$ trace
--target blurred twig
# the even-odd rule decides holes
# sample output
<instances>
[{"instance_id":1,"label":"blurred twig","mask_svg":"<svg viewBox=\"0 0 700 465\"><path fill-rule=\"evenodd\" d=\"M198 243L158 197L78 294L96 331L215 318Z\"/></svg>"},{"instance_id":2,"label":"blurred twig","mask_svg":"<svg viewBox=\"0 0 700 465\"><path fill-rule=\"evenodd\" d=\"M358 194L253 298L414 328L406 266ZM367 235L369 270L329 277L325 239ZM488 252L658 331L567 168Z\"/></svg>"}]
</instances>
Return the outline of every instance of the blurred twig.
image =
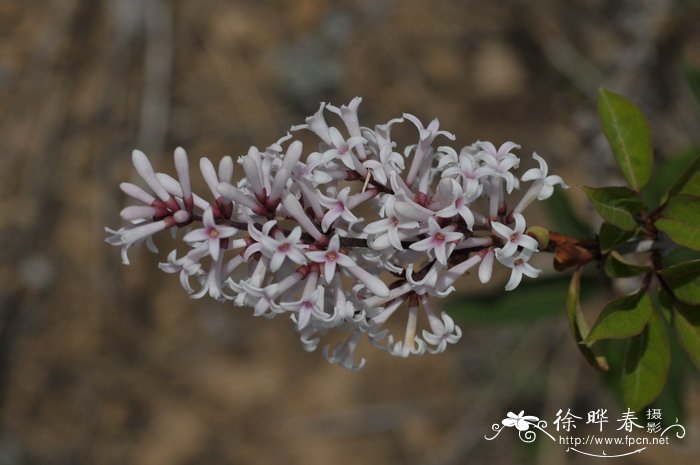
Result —
<instances>
[{"instance_id":1,"label":"blurred twig","mask_svg":"<svg viewBox=\"0 0 700 465\"><path fill-rule=\"evenodd\" d=\"M164 148L169 123L170 109L170 87L172 75L173 45L172 5L170 1L162 0L146 0L145 7L145 52L143 70L143 92L141 102L141 112L138 139L138 147L147 153L161 153Z\"/></svg>"}]
</instances>

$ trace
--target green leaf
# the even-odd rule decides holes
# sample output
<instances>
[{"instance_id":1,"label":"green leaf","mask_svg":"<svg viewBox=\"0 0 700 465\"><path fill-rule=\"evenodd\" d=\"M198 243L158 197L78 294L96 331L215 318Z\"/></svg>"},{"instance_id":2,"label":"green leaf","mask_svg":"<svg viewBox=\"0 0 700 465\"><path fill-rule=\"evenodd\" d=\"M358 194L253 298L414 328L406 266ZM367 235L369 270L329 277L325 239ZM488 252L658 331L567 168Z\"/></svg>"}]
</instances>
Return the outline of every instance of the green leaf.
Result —
<instances>
[{"instance_id":1,"label":"green leaf","mask_svg":"<svg viewBox=\"0 0 700 465\"><path fill-rule=\"evenodd\" d=\"M700 251L696 251L682 247L678 247L673 250L667 252L665 256L663 256L663 266L668 267L688 261L693 260L700 259Z\"/></svg>"},{"instance_id":2,"label":"green leaf","mask_svg":"<svg viewBox=\"0 0 700 465\"><path fill-rule=\"evenodd\" d=\"M628 407L636 411L640 410L651 403L662 391L667 379L670 362L670 347L666 328L664 323L655 312L652 312L644 331L630 340L625 358L625 365L622 379L624 400Z\"/></svg>"},{"instance_id":3,"label":"green leaf","mask_svg":"<svg viewBox=\"0 0 700 465\"><path fill-rule=\"evenodd\" d=\"M676 243L682 246L690 248L694 250L700 250L700 197L685 195L679 195L671 197L660 218L655 222L655 226L660 230L664 232Z\"/></svg>"},{"instance_id":4,"label":"green leaf","mask_svg":"<svg viewBox=\"0 0 700 465\"><path fill-rule=\"evenodd\" d=\"M700 370L700 307L696 306L688 306L681 303L676 303L673 324L680 343L685 350L694 366Z\"/></svg>"},{"instance_id":5,"label":"green leaf","mask_svg":"<svg viewBox=\"0 0 700 465\"><path fill-rule=\"evenodd\" d=\"M696 147L673 155L665 159L655 167L652 177L649 183L640 194L645 205L652 206L657 206L667 201L669 196L677 194L682 190L684 186L692 176L700 167L700 163L699 159L700 147Z\"/></svg>"},{"instance_id":6,"label":"green leaf","mask_svg":"<svg viewBox=\"0 0 700 465\"><path fill-rule=\"evenodd\" d=\"M616 246L624 243L634 235L634 231L627 231L619 228L605 221L601 226L599 233L599 244L602 253L606 253Z\"/></svg>"},{"instance_id":7,"label":"green leaf","mask_svg":"<svg viewBox=\"0 0 700 465\"><path fill-rule=\"evenodd\" d=\"M572 276L568 290L567 303L567 313L569 326L579 349L589 364L600 371L607 372L609 368L607 361L604 356L600 356L596 355L589 345L585 344L582 340L588 335L589 330L580 306L580 284L581 270L579 267Z\"/></svg>"},{"instance_id":8,"label":"green leaf","mask_svg":"<svg viewBox=\"0 0 700 465\"><path fill-rule=\"evenodd\" d=\"M628 231L633 230L638 226L635 217L641 213L643 209L643 205L637 194L633 191L626 187L612 187L596 188L581 186L596 210L606 221L619 228Z\"/></svg>"},{"instance_id":9,"label":"green leaf","mask_svg":"<svg viewBox=\"0 0 700 465\"><path fill-rule=\"evenodd\" d=\"M653 152L650 127L640 109L626 98L610 91L601 88L598 97L598 111L605 135L612 150L614 156L629 186L636 191L640 191L647 183L651 177L653 165Z\"/></svg>"},{"instance_id":10,"label":"green leaf","mask_svg":"<svg viewBox=\"0 0 700 465\"><path fill-rule=\"evenodd\" d=\"M587 337L585 339L586 344L590 344L602 339L618 339L625 338L639 334L643 329L649 319L651 312L651 301L643 288L635 294L624 296L616 299L605 306Z\"/></svg>"},{"instance_id":11,"label":"green leaf","mask_svg":"<svg viewBox=\"0 0 700 465\"><path fill-rule=\"evenodd\" d=\"M664 201L670 197L681 194L700 196L700 156L696 154L696 156L683 173L671 187L668 192L664 197Z\"/></svg>"},{"instance_id":12,"label":"green leaf","mask_svg":"<svg viewBox=\"0 0 700 465\"><path fill-rule=\"evenodd\" d=\"M616 251L612 251L605 262L604 269L605 273L610 277L616 278L630 277L652 271L652 267L633 264L628 262Z\"/></svg>"},{"instance_id":13,"label":"green leaf","mask_svg":"<svg viewBox=\"0 0 700 465\"><path fill-rule=\"evenodd\" d=\"M671 321L681 346L685 351L696 368L700 370L700 306L687 305L674 299L665 292L660 292L659 297L659 304L666 313L672 313Z\"/></svg>"},{"instance_id":14,"label":"green leaf","mask_svg":"<svg viewBox=\"0 0 700 465\"><path fill-rule=\"evenodd\" d=\"M664 279L667 284L671 287L676 298L686 303L696 305L700 305L700 259L678 264L658 272Z\"/></svg>"}]
</instances>

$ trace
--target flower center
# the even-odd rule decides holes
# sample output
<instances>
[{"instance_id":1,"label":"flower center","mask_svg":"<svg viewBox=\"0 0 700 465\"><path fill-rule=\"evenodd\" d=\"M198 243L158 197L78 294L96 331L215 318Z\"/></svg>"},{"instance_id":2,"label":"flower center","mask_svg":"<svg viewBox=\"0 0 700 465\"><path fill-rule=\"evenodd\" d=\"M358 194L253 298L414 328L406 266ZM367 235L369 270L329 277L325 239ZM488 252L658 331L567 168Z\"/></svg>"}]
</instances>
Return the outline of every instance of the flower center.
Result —
<instances>
[{"instance_id":1,"label":"flower center","mask_svg":"<svg viewBox=\"0 0 700 465\"><path fill-rule=\"evenodd\" d=\"M285 242L279 245L278 250L281 252L286 252L289 250L290 246L289 244Z\"/></svg>"},{"instance_id":2,"label":"flower center","mask_svg":"<svg viewBox=\"0 0 700 465\"><path fill-rule=\"evenodd\" d=\"M516 259L514 262L515 267L523 265L524 261L521 259Z\"/></svg>"},{"instance_id":3,"label":"flower center","mask_svg":"<svg viewBox=\"0 0 700 465\"><path fill-rule=\"evenodd\" d=\"M513 233L510 237L510 241L513 242L518 242L520 235L519 233Z\"/></svg>"},{"instance_id":4,"label":"flower center","mask_svg":"<svg viewBox=\"0 0 700 465\"><path fill-rule=\"evenodd\" d=\"M441 232L439 232L435 234L434 239L441 242L445 240L445 235Z\"/></svg>"},{"instance_id":5,"label":"flower center","mask_svg":"<svg viewBox=\"0 0 700 465\"><path fill-rule=\"evenodd\" d=\"M211 238L215 238L219 237L219 234L217 230L213 228L209 231L209 235Z\"/></svg>"},{"instance_id":6,"label":"flower center","mask_svg":"<svg viewBox=\"0 0 700 465\"><path fill-rule=\"evenodd\" d=\"M337 253L334 251L329 251L326 253L326 257L328 261L335 261L337 258Z\"/></svg>"}]
</instances>

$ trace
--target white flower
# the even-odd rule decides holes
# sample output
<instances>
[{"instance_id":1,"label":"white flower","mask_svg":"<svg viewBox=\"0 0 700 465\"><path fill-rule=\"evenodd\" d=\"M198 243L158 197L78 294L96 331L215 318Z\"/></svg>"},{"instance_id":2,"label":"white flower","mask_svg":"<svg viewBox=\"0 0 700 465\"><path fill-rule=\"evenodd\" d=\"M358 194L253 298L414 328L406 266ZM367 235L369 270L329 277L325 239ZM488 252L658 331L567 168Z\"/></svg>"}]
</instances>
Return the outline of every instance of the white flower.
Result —
<instances>
[{"instance_id":1,"label":"white flower","mask_svg":"<svg viewBox=\"0 0 700 465\"><path fill-rule=\"evenodd\" d=\"M462 186L454 181L454 191L455 198L450 204L436 213L437 216L443 218L450 218L458 214L465 222L469 230L472 230L474 225L475 220L474 215L468 206L478 198L481 194L482 186L478 186L476 190L470 193L469 191L463 191Z\"/></svg>"},{"instance_id":2,"label":"white flower","mask_svg":"<svg viewBox=\"0 0 700 465\"><path fill-rule=\"evenodd\" d=\"M532 201L549 197L555 184L566 187L558 176L548 176L546 163L535 153L539 166L519 177L515 143L507 142L498 148L489 142L477 142L457 150L433 145L438 135L454 139L435 118L426 125L410 113L373 126L360 125L358 111L361 100L358 96L345 106L320 104L317 112L261 152L254 146L236 160L243 169L234 182L234 158L225 155L216 163L207 157L199 160L200 174L212 196L194 193L187 153L179 146L173 153L176 176L155 171L145 154L136 150L131 154L134 166L147 187L122 182L120 189L137 203L122 208L120 215L127 225L115 231L107 228L107 242L120 248L125 264L129 247L142 243L156 253L154 237L166 230L190 247L180 258L174 249L159 266L165 272L179 275L180 284L192 298L209 297L252 308L254 316L272 318L283 313L294 322L304 349L311 351L322 345L325 358L348 369L361 369L366 360L355 355L363 337L378 348L400 357L441 352L460 339L461 331L449 314L432 310L429 298L442 298L455 291L456 281L478 267L478 281L489 282L495 260L512 269L506 290L514 289L524 275L535 277L541 272L527 263L537 249L537 241L525 234L526 219L520 214ZM419 129L405 145L392 139L392 126L407 121ZM532 182L517 206L511 198L521 179ZM406 322L400 334L393 334L389 318ZM327 110L340 116L342 123L329 123L325 118ZM309 129L304 145L294 131ZM341 342L331 344L325 337Z\"/></svg>"},{"instance_id":3,"label":"white flower","mask_svg":"<svg viewBox=\"0 0 700 465\"><path fill-rule=\"evenodd\" d=\"M521 282L523 274L529 277L534 278L538 277L543 271L529 265L528 260L530 259L532 252L526 248L517 256L506 256L502 255L500 249L496 249L496 259L502 264L507 267L512 268L511 276L505 287L506 291L514 290Z\"/></svg>"},{"instance_id":4,"label":"white flower","mask_svg":"<svg viewBox=\"0 0 700 465\"><path fill-rule=\"evenodd\" d=\"M338 235L334 235L325 251L307 251L306 256L312 261L323 264L323 270L325 279L327 283L330 283L335 273L336 265L339 265L349 267L355 266L355 262L348 256L340 252L340 239Z\"/></svg>"},{"instance_id":5,"label":"white flower","mask_svg":"<svg viewBox=\"0 0 700 465\"><path fill-rule=\"evenodd\" d=\"M339 192L335 198L324 195L319 193L319 200L322 205L328 209L322 220L322 229L325 233L337 219L341 218L351 224L360 220L349 210L348 197L350 191L350 187L346 187Z\"/></svg>"},{"instance_id":6,"label":"white flower","mask_svg":"<svg viewBox=\"0 0 700 465\"><path fill-rule=\"evenodd\" d=\"M493 249L489 248L481 251L480 254L482 257L478 272L478 278L484 285L490 281L492 275L493 265L495 257L495 253Z\"/></svg>"},{"instance_id":7,"label":"white flower","mask_svg":"<svg viewBox=\"0 0 700 465\"><path fill-rule=\"evenodd\" d=\"M317 287L318 277L318 273L311 273L307 279L301 298L293 302L283 302L279 305L288 311L293 312L296 320L298 330L300 331L307 327L311 322L312 317L320 319L327 317L323 310L324 306L324 286Z\"/></svg>"},{"instance_id":8,"label":"white flower","mask_svg":"<svg viewBox=\"0 0 700 465\"><path fill-rule=\"evenodd\" d=\"M325 346L323 352L325 358L331 363L340 365L347 369L354 371L362 370L366 362L366 358L361 358L359 362L355 362L355 352L360 338L364 333L360 330L356 330L346 339L331 347L330 345Z\"/></svg>"},{"instance_id":9,"label":"white flower","mask_svg":"<svg viewBox=\"0 0 700 465\"><path fill-rule=\"evenodd\" d=\"M365 226L364 233L377 235L372 243L372 248L383 249L382 245L390 245L396 249L403 250L401 239L400 230L413 230L419 227L419 223L416 221L408 220L404 218L400 218L395 209L396 202L394 196L386 196L385 202L382 208L382 211L386 218L376 221Z\"/></svg>"},{"instance_id":10,"label":"white flower","mask_svg":"<svg viewBox=\"0 0 700 465\"><path fill-rule=\"evenodd\" d=\"M363 166L371 171L371 176L381 184L385 186L388 180L387 173L396 173L396 172L404 169L404 157L399 153L394 151L390 145L384 145L379 152L379 160L373 159L368 159L362 162Z\"/></svg>"},{"instance_id":11,"label":"white flower","mask_svg":"<svg viewBox=\"0 0 700 465\"><path fill-rule=\"evenodd\" d=\"M293 126L290 131L296 131L302 129L308 129L315 133L318 137L328 145L332 144L329 132L329 127L326 122L323 113L326 103L322 102L317 112L313 115L306 118L306 124Z\"/></svg>"},{"instance_id":12,"label":"white flower","mask_svg":"<svg viewBox=\"0 0 700 465\"><path fill-rule=\"evenodd\" d=\"M494 232L505 240L506 242L501 251L501 256L511 256L517 251L518 245L532 252L537 251L537 240L525 233L526 223L524 218L521 214L515 213L513 217L515 221L515 227L512 229L503 224L496 222L492 222L491 226Z\"/></svg>"},{"instance_id":13,"label":"white flower","mask_svg":"<svg viewBox=\"0 0 700 465\"><path fill-rule=\"evenodd\" d=\"M263 253L270 258L270 270L274 272L278 270L285 259L288 258L297 264L302 265L306 263L306 259L304 255L304 247L300 244L301 230L300 226L296 226L289 234L286 238L279 239L266 235L261 235L260 238Z\"/></svg>"},{"instance_id":14,"label":"white flower","mask_svg":"<svg viewBox=\"0 0 700 465\"><path fill-rule=\"evenodd\" d=\"M454 227L448 226L442 229L432 217L428 222L428 233L429 237L411 245L410 248L417 251L432 251L439 263L446 265L448 256L449 256L454 246L450 244L450 249L448 252L448 246L451 242L458 241L463 237L463 233L454 232Z\"/></svg>"},{"instance_id":15,"label":"white flower","mask_svg":"<svg viewBox=\"0 0 700 465\"><path fill-rule=\"evenodd\" d=\"M355 137L351 137L346 140L336 128L332 127L329 132L331 140L331 153L339 158L347 168L361 172L364 172L361 163L353 152L353 148L361 146L367 142L364 138L359 136Z\"/></svg>"},{"instance_id":16,"label":"white flower","mask_svg":"<svg viewBox=\"0 0 700 465\"><path fill-rule=\"evenodd\" d=\"M167 257L167 262L158 264L159 268L167 273L179 273L181 286L186 290L188 294L192 294L194 292L189 283L189 277L200 272L201 264L189 262L187 260L177 259L176 255L177 251L173 249Z\"/></svg>"},{"instance_id":17,"label":"white flower","mask_svg":"<svg viewBox=\"0 0 700 465\"><path fill-rule=\"evenodd\" d=\"M426 312L431 330L432 331L423 330L423 337L426 343L435 347L428 350L432 353L439 353L444 352L448 344L454 344L461 338L462 332L460 328L456 326L452 318L444 312L441 313L440 317L436 316L430 306L427 298L423 297L421 301Z\"/></svg>"},{"instance_id":18,"label":"white flower","mask_svg":"<svg viewBox=\"0 0 700 465\"><path fill-rule=\"evenodd\" d=\"M503 143L497 150L491 142L480 142L475 143L481 150L477 153L477 158L483 159L487 161L492 160L499 162L509 158L517 160L517 156L510 152L514 149L519 149L520 145L510 141Z\"/></svg>"},{"instance_id":19,"label":"white flower","mask_svg":"<svg viewBox=\"0 0 700 465\"><path fill-rule=\"evenodd\" d=\"M343 105L339 108L332 105L328 105L327 108L341 117L349 133L352 138L360 138L366 144L366 140L362 136L357 112L362 99L359 97L354 97L348 105ZM363 144L357 144L358 152L363 160L366 156L365 150Z\"/></svg>"},{"instance_id":20,"label":"white flower","mask_svg":"<svg viewBox=\"0 0 700 465\"><path fill-rule=\"evenodd\" d=\"M318 185L328 183L332 181L333 177L324 170L328 168L328 164L338 155L333 151L328 150L322 153L318 152L314 152L308 155L306 163L298 162L294 167L292 171L292 175L295 179L307 181L311 183L313 187L317 187Z\"/></svg>"},{"instance_id":21,"label":"white flower","mask_svg":"<svg viewBox=\"0 0 700 465\"><path fill-rule=\"evenodd\" d=\"M132 153L132 161L133 165L141 177L161 201L174 210L178 210L180 208L168 192L167 192L158 179L147 156L142 152L138 150L134 150Z\"/></svg>"},{"instance_id":22,"label":"white flower","mask_svg":"<svg viewBox=\"0 0 700 465\"><path fill-rule=\"evenodd\" d=\"M533 157L539 164L539 168L531 168L522 175L521 180L525 182L530 181L534 181L514 210L517 213L521 212L536 198L539 200L544 200L550 197L553 193L555 185L559 184L565 189L569 189L560 176L552 175L548 176L548 166L544 159L535 153L533 153Z\"/></svg>"},{"instance_id":23,"label":"white flower","mask_svg":"<svg viewBox=\"0 0 700 465\"><path fill-rule=\"evenodd\" d=\"M504 179L506 182L506 191L510 194L518 185L518 180L510 170L517 167L519 164L519 159L515 157L507 157L499 159L492 157L485 158L486 166L490 171L490 175L495 177Z\"/></svg>"},{"instance_id":24,"label":"white flower","mask_svg":"<svg viewBox=\"0 0 700 465\"><path fill-rule=\"evenodd\" d=\"M404 112L403 117L415 125L419 132L420 142L430 144L437 136L442 135L451 140L455 140L455 136L454 134L444 130L439 130L439 120L435 117L425 128L421 121L416 116Z\"/></svg>"},{"instance_id":25,"label":"white flower","mask_svg":"<svg viewBox=\"0 0 700 465\"><path fill-rule=\"evenodd\" d=\"M209 294L209 296L218 301L230 300L232 297L223 291L222 255L219 255L217 259L215 257L208 272L201 282L202 287L200 291L191 295L191 298L196 299L202 298L204 295Z\"/></svg>"},{"instance_id":26,"label":"white flower","mask_svg":"<svg viewBox=\"0 0 700 465\"><path fill-rule=\"evenodd\" d=\"M330 283L335 273L336 265L339 265L343 267L360 281L368 289L377 296L387 296L389 293L389 289L379 278L368 272L356 264L354 260L347 255L340 252L340 238L336 233L330 241L325 251L307 251L306 256L312 261L323 264L324 276L327 283Z\"/></svg>"},{"instance_id":27,"label":"white flower","mask_svg":"<svg viewBox=\"0 0 700 465\"><path fill-rule=\"evenodd\" d=\"M522 181L536 181L541 183L540 193L537 196L538 200L544 200L548 198L552 195L554 185L559 184L566 189L568 187L560 176L552 175L548 176L548 167L546 161L536 153L533 153L533 158L538 161L540 168L532 168L524 173L521 178Z\"/></svg>"},{"instance_id":28,"label":"white flower","mask_svg":"<svg viewBox=\"0 0 700 465\"><path fill-rule=\"evenodd\" d=\"M185 235L183 239L187 242L206 242L208 247L209 253L215 261L218 259L220 254L221 240L232 236L238 232L236 228L229 226L217 225L214 219L212 210L209 209L204 212L203 219L203 228L196 229Z\"/></svg>"},{"instance_id":29,"label":"white flower","mask_svg":"<svg viewBox=\"0 0 700 465\"><path fill-rule=\"evenodd\" d=\"M447 177L458 176L462 178L462 185L464 193L470 196L475 194L481 187L480 178L494 174L493 170L488 167L478 165L478 163L469 147L463 148L459 155L450 147L440 147L440 150L448 155L444 160L451 160L454 156L454 160L458 160L458 166L453 166L449 167L442 172L442 177Z\"/></svg>"},{"instance_id":30,"label":"white flower","mask_svg":"<svg viewBox=\"0 0 700 465\"><path fill-rule=\"evenodd\" d=\"M389 353L392 355L404 358L408 357L410 355L421 355L425 352L426 348L425 342L420 337L416 336L417 322L417 314L418 310L417 306L412 306L409 311L403 340L398 341L394 343L391 335L389 336L388 345Z\"/></svg>"}]
</instances>

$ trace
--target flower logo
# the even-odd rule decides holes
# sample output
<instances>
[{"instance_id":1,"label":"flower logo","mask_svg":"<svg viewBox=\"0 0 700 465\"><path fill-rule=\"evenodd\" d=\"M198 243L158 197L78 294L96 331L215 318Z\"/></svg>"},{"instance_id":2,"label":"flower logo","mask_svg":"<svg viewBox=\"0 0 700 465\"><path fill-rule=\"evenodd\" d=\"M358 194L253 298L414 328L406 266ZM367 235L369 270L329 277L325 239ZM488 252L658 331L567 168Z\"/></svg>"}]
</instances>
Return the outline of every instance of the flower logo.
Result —
<instances>
[{"instance_id":1,"label":"flower logo","mask_svg":"<svg viewBox=\"0 0 700 465\"><path fill-rule=\"evenodd\" d=\"M517 415L512 412L507 412L507 418L502 420L502 424L507 427L516 427L520 431L527 431L531 425L531 424L535 424L539 421L538 417L528 415L524 415L524 410L521 410Z\"/></svg>"}]
</instances>

